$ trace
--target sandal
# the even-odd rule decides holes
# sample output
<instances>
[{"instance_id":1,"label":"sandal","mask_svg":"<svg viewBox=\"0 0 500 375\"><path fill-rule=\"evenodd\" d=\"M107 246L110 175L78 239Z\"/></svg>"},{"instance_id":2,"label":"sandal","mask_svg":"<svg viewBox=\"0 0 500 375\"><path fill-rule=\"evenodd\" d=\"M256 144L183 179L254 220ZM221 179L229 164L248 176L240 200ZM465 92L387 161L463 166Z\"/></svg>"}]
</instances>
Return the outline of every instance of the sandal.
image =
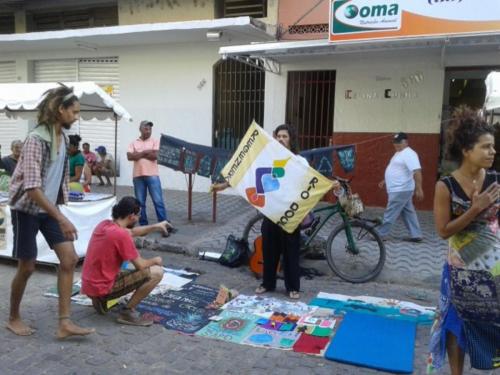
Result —
<instances>
[{"instance_id":1,"label":"sandal","mask_svg":"<svg viewBox=\"0 0 500 375\"><path fill-rule=\"evenodd\" d=\"M267 289L262 285L258 286L255 290L255 293L259 295L270 291Z\"/></svg>"},{"instance_id":2,"label":"sandal","mask_svg":"<svg viewBox=\"0 0 500 375\"><path fill-rule=\"evenodd\" d=\"M297 291L290 291L289 290L288 295L290 299L294 299L296 300L300 299L300 293Z\"/></svg>"}]
</instances>

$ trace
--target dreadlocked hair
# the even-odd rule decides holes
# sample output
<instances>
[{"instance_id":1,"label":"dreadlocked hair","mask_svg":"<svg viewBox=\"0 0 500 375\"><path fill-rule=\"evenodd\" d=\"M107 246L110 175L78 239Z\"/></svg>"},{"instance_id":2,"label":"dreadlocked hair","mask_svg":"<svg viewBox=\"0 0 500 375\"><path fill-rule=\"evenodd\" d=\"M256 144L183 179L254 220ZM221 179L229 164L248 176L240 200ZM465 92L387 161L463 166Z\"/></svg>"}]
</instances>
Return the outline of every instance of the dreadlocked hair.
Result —
<instances>
[{"instance_id":1,"label":"dreadlocked hair","mask_svg":"<svg viewBox=\"0 0 500 375\"><path fill-rule=\"evenodd\" d=\"M79 100L74 93L72 88L70 88L61 84L61 86L53 89L48 90L44 93L44 97L38 108L38 117L37 115L38 124L50 125L58 121L58 110L61 105L65 110Z\"/></svg>"},{"instance_id":2,"label":"dreadlocked hair","mask_svg":"<svg viewBox=\"0 0 500 375\"><path fill-rule=\"evenodd\" d=\"M487 134L495 135L495 130L494 126L490 125L475 111L466 105L460 106L453 112L452 117L446 132L447 156L451 160L461 163L463 158L463 151L472 149L482 135Z\"/></svg>"}]
</instances>

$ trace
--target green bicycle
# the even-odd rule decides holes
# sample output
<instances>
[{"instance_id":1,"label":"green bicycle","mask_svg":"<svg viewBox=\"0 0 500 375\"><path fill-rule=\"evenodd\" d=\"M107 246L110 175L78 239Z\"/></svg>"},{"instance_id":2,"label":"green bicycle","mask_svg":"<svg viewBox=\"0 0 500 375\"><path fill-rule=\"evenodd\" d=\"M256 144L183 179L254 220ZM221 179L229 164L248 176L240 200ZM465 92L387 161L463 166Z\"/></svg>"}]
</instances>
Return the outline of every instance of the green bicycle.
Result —
<instances>
[{"instance_id":1,"label":"green bicycle","mask_svg":"<svg viewBox=\"0 0 500 375\"><path fill-rule=\"evenodd\" d=\"M301 254L306 253L315 238L328 221L338 214L341 219L341 223L334 227L327 238L325 253L328 264L332 271L343 280L354 283L361 283L370 281L379 275L383 268L386 256L385 244L374 228L381 223L378 219L364 218L357 214L351 216L346 212L345 204L341 204L339 199L336 203L316 208L312 212L315 218L309 228L301 229L304 239L301 244ZM251 245L260 232L260 228L263 215L259 213L250 219L244 229L242 238ZM347 197L351 197L350 181L337 177Z\"/></svg>"}]
</instances>

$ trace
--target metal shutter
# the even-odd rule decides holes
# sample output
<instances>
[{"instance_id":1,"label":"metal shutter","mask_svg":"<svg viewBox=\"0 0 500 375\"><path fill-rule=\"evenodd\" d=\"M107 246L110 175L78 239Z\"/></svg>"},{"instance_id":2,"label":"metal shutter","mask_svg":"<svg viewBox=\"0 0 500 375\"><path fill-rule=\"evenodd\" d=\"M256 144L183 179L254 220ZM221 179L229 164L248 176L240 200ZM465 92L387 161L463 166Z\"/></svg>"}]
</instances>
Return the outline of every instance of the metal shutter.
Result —
<instances>
[{"instance_id":1,"label":"metal shutter","mask_svg":"<svg viewBox=\"0 0 500 375\"><path fill-rule=\"evenodd\" d=\"M34 62L34 82L38 83L51 82L73 82L77 81L77 59L62 59L60 60L39 60ZM68 134L79 134L79 124L75 122Z\"/></svg>"},{"instance_id":2,"label":"metal shutter","mask_svg":"<svg viewBox=\"0 0 500 375\"><path fill-rule=\"evenodd\" d=\"M24 140L27 128L25 124L22 128L16 120L10 119L4 114L0 114L0 141L2 157L10 154L10 148L11 142L15 139L20 139ZM15 61L0 62L0 83L16 83L16 65Z\"/></svg>"},{"instance_id":3,"label":"metal shutter","mask_svg":"<svg viewBox=\"0 0 500 375\"><path fill-rule=\"evenodd\" d=\"M72 82L77 81L77 60L73 59L65 59L63 60L43 60L35 61L34 66L34 80L36 83L51 82Z\"/></svg>"},{"instance_id":4,"label":"metal shutter","mask_svg":"<svg viewBox=\"0 0 500 375\"><path fill-rule=\"evenodd\" d=\"M119 100L120 93L119 88L119 62L117 57L110 57L108 58L91 58L79 59L78 64L78 81L88 81L95 82L116 100ZM92 150L100 145L104 145L109 153L114 156L115 123L114 120L106 120L102 121L94 120L88 121L80 120L80 135L82 138L82 142L88 142ZM118 140L117 150L120 150L120 144Z\"/></svg>"},{"instance_id":5,"label":"metal shutter","mask_svg":"<svg viewBox=\"0 0 500 375\"><path fill-rule=\"evenodd\" d=\"M96 58L53 60L42 60L34 62L34 74L35 82L87 81L94 82L110 94L115 99L119 99L119 66L117 57L111 57L107 58ZM92 120L88 121L80 120L80 122L72 126L70 134L78 134L82 137L82 142L88 142L92 150L100 145L104 145L110 154L114 156L114 131L115 127L114 120Z\"/></svg>"}]
</instances>

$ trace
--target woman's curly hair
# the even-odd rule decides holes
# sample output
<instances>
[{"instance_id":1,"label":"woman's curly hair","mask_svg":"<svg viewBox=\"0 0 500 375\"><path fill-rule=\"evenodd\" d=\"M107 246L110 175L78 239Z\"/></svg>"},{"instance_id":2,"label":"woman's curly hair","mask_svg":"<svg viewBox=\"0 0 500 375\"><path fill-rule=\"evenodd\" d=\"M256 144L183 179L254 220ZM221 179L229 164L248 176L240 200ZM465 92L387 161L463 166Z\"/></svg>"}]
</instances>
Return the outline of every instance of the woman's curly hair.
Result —
<instances>
[{"instance_id":1,"label":"woman's curly hair","mask_svg":"<svg viewBox=\"0 0 500 375\"><path fill-rule=\"evenodd\" d=\"M461 163L463 158L463 151L472 149L482 135L487 134L494 136L495 132L494 126L488 124L477 112L466 106L460 106L453 112L452 117L446 132L446 145L447 157L451 160Z\"/></svg>"}]
</instances>

